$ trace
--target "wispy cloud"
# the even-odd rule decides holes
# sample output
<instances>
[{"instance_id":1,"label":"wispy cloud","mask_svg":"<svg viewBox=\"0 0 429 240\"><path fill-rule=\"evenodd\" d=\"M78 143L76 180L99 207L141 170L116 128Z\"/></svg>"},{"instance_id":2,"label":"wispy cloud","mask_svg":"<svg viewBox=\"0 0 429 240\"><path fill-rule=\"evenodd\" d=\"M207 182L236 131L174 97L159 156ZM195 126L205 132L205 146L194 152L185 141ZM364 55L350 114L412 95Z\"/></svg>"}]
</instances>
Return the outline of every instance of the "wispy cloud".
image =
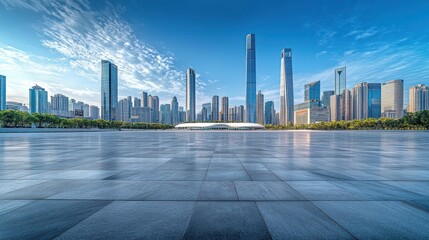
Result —
<instances>
[{"instance_id":1,"label":"wispy cloud","mask_svg":"<svg viewBox=\"0 0 429 240\"><path fill-rule=\"evenodd\" d=\"M378 32L377 28L375 27L371 27L371 28L363 30L355 30L351 31L345 35L348 36L352 36L357 40L364 39L372 36L377 34Z\"/></svg>"}]
</instances>

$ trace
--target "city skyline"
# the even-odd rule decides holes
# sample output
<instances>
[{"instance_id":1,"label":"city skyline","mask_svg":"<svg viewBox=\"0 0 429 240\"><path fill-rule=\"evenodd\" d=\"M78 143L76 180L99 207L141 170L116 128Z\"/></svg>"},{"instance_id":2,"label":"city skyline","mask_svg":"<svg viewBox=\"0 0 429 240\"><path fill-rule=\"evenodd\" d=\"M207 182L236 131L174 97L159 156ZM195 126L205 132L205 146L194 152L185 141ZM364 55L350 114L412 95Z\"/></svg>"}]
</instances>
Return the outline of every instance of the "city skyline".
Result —
<instances>
[{"instance_id":1,"label":"city skyline","mask_svg":"<svg viewBox=\"0 0 429 240\"><path fill-rule=\"evenodd\" d=\"M377 16L374 11L380 3L376 2L371 7L363 1L339 7L350 16L333 16L326 10L337 4L333 1L309 7L309 14L321 9L320 18L334 19L328 23L311 14L303 18L292 19L286 18L280 21L261 11L257 11L258 4L248 7L255 10L255 16L266 16L268 28L263 28L254 20L246 24L242 11L235 17L238 22L229 28L234 34L228 32L212 31L205 36L201 30L194 32L200 44L184 41L184 34L176 31L174 41L168 39L163 31L153 29L158 23L147 11L161 8L157 3L121 3L113 1L111 6L104 2L80 2L64 4L34 1L32 5L22 1L1 0L0 5L2 37L0 41L1 60L4 72L0 73L8 78L8 97L9 101L28 102L27 88L36 84L43 86L52 94L59 93L99 106L99 61L104 58L113 61L119 68L119 98L138 95L142 91L152 92L162 99L161 105L167 103L176 94L180 105L184 105L185 69L189 66L197 70L197 109L214 95L229 95L231 106L244 104L245 94L242 90L244 79L245 35L250 32L259 37L256 52L259 58L256 75L256 89L263 92L267 100L273 100L279 107L278 93L279 65L276 57L280 48L291 47L297 57L294 61L294 84L298 86L321 79L321 91L333 89L332 68L347 65L348 89L360 82L383 82L393 79L405 79L405 89L428 81L428 69L424 63L427 55L427 30L420 28L417 35L401 34L403 29L417 29L424 21L415 19L412 23L396 19L394 28L383 19L394 15L396 9L406 9L404 18L415 9L427 9L426 5L417 3L411 6L399 1L391 6L383 6L384 11ZM235 3L224 9L226 20L213 25L214 29L221 29L231 17L228 13L238 10L239 3ZM121 38L105 40L105 30L109 25L117 33L122 33ZM64 23L54 18L67 10L73 13ZM275 28L278 24L288 26L294 34L282 33ZM136 11L144 11L144 26L137 24ZM13 20L17 27L26 30L19 33L7 26L7 20ZM173 14L172 18L188 27L189 19ZM205 10L217 7L196 2L193 8ZM299 87L295 92L295 102L301 99L305 91ZM359 20L365 17L375 21L373 25L362 25ZM201 26L218 17L208 16L196 25ZM72 46L66 44L58 34L70 37ZM96 17L105 16L109 10L112 16L101 22ZM216 50L201 51L203 45L209 45ZM225 39L229 40L216 45L211 42ZM86 23L73 25L71 20L79 23L86 18ZM300 8L300 4L290 4L292 9ZM278 8L270 7L269 11L276 13ZM408 100L408 90L404 96L406 104ZM209 53L210 61L202 60ZM100 29L99 33L90 35L96 29ZM164 29L169 32L174 25ZM62 23L68 28L59 28ZM111 25L115 19L118 25ZM87 36L93 36L93 41ZM55 33L52 29L60 31Z\"/></svg>"}]
</instances>

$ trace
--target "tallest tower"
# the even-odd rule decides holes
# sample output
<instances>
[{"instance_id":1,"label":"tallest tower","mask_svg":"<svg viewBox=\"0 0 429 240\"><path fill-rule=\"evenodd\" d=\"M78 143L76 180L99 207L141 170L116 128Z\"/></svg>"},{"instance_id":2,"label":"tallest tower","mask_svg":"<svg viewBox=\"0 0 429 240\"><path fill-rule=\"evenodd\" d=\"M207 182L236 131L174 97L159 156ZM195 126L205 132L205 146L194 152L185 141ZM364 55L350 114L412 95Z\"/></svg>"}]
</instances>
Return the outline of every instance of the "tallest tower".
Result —
<instances>
[{"instance_id":1,"label":"tallest tower","mask_svg":"<svg viewBox=\"0 0 429 240\"><path fill-rule=\"evenodd\" d=\"M288 48L281 51L281 59L280 82L280 122L283 126L294 122L294 104L293 83L292 60L292 50Z\"/></svg>"},{"instance_id":2,"label":"tallest tower","mask_svg":"<svg viewBox=\"0 0 429 240\"><path fill-rule=\"evenodd\" d=\"M256 66L255 43L255 34L248 34L246 37L246 115L245 122L256 123Z\"/></svg>"}]
</instances>

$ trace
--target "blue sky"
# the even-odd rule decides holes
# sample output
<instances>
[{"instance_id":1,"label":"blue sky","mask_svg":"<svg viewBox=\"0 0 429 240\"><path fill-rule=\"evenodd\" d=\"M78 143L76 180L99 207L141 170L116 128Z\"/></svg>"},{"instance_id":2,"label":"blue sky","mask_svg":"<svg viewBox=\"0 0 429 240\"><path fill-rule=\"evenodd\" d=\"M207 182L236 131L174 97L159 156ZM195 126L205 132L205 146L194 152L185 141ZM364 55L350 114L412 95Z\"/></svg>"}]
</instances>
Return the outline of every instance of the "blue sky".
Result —
<instances>
[{"instance_id":1,"label":"blue sky","mask_svg":"<svg viewBox=\"0 0 429 240\"><path fill-rule=\"evenodd\" d=\"M278 110L279 90L280 50L284 48L293 48L293 63L295 103L303 102L303 87L305 83L321 80L322 91L333 89L334 67L347 66L347 84L349 89L359 82L382 82L393 79L405 79L406 98L409 86L420 83L429 83L429 4L425 1L293 1L233 1L215 0L202 1L132 0L126 1L0 0L0 73L7 76L7 99L28 103L28 89L36 83L46 88L50 95L58 93L99 106L100 92L100 59L110 59L118 65L120 82L119 97L139 96L141 91L146 91L153 95L159 95L162 103L170 102L174 95L183 106L185 94L185 70L189 66L195 69L198 75L197 105L209 102L212 95L230 96L230 105L244 104L245 54L245 34L256 33L257 88L265 94L266 101L273 100Z\"/></svg>"}]
</instances>

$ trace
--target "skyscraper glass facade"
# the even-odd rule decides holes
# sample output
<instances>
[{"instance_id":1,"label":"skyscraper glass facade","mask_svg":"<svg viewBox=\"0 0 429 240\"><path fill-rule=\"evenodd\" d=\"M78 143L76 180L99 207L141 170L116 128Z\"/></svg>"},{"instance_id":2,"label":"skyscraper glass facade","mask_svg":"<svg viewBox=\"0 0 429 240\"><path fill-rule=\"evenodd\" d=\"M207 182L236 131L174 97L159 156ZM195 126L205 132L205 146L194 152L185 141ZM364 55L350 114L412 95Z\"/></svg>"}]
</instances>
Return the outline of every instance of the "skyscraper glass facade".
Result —
<instances>
[{"instance_id":1,"label":"skyscraper glass facade","mask_svg":"<svg viewBox=\"0 0 429 240\"><path fill-rule=\"evenodd\" d=\"M346 88L346 67L343 67L335 69L335 94L338 95L342 94L343 92Z\"/></svg>"},{"instance_id":2,"label":"skyscraper glass facade","mask_svg":"<svg viewBox=\"0 0 429 240\"><path fill-rule=\"evenodd\" d=\"M101 118L105 120L111 121L116 120L118 101L118 75L117 66L110 62L111 61L103 60L101 62Z\"/></svg>"},{"instance_id":3,"label":"skyscraper glass facade","mask_svg":"<svg viewBox=\"0 0 429 240\"><path fill-rule=\"evenodd\" d=\"M187 69L186 80L186 121L188 122L192 122L196 120L196 109L195 82L195 72L193 69L189 68Z\"/></svg>"},{"instance_id":4,"label":"skyscraper glass facade","mask_svg":"<svg viewBox=\"0 0 429 240\"><path fill-rule=\"evenodd\" d=\"M212 97L212 120L214 121L218 121L219 119L219 97L215 95L215 96Z\"/></svg>"},{"instance_id":5,"label":"skyscraper glass facade","mask_svg":"<svg viewBox=\"0 0 429 240\"><path fill-rule=\"evenodd\" d=\"M294 122L294 102L293 83L292 60L292 49L284 49L281 51L281 55L280 84L280 123L283 125Z\"/></svg>"},{"instance_id":6,"label":"skyscraper glass facade","mask_svg":"<svg viewBox=\"0 0 429 240\"><path fill-rule=\"evenodd\" d=\"M368 83L368 118L380 118L381 116L381 83Z\"/></svg>"},{"instance_id":7,"label":"skyscraper glass facade","mask_svg":"<svg viewBox=\"0 0 429 240\"><path fill-rule=\"evenodd\" d=\"M6 108L6 76L0 75L0 110L5 110Z\"/></svg>"},{"instance_id":8,"label":"skyscraper glass facade","mask_svg":"<svg viewBox=\"0 0 429 240\"><path fill-rule=\"evenodd\" d=\"M48 95L47 91L43 88L37 85L29 89L29 97L30 113L39 113L43 114L45 113L49 113L48 100Z\"/></svg>"},{"instance_id":9,"label":"skyscraper glass facade","mask_svg":"<svg viewBox=\"0 0 429 240\"><path fill-rule=\"evenodd\" d=\"M305 85L304 100L307 101L320 101L320 81L310 83L306 84Z\"/></svg>"},{"instance_id":10,"label":"skyscraper glass facade","mask_svg":"<svg viewBox=\"0 0 429 240\"><path fill-rule=\"evenodd\" d=\"M256 123L256 65L255 42L255 34L248 34L246 37L246 105L245 109L246 113L246 122L252 123Z\"/></svg>"}]
</instances>

